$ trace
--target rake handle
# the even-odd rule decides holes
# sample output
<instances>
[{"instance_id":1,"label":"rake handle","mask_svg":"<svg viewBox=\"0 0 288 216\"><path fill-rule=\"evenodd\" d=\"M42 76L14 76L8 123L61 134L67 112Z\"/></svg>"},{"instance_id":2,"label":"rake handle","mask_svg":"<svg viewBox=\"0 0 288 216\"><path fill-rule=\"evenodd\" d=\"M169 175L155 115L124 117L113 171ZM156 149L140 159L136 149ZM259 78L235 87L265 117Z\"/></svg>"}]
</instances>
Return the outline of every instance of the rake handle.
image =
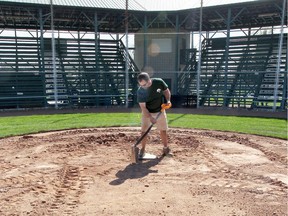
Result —
<instances>
[{"instance_id":1,"label":"rake handle","mask_svg":"<svg viewBox=\"0 0 288 216\"><path fill-rule=\"evenodd\" d=\"M152 123L145 133L140 137L134 145L135 148L144 138L149 132L153 126L155 124ZM156 117L156 121L162 113L162 109L160 113L158 113L158 115Z\"/></svg>"}]
</instances>

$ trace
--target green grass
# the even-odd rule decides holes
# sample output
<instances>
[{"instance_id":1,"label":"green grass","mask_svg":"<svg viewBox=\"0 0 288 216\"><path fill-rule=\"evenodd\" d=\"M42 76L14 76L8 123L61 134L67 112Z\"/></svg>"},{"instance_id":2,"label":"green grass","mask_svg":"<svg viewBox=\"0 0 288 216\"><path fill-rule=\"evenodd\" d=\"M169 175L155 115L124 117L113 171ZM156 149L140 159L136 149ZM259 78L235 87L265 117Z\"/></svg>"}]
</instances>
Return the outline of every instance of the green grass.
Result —
<instances>
[{"instance_id":1,"label":"green grass","mask_svg":"<svg viewBox=\"0 0 288 216\"><path fill-rule=\"evenodd\" d=\"M76 114L64 114L42 115L19 116L11 117L0 117L0 137L29 134L34 133L47 131L79 128L100 127L125 126L140 126L140 113L90 113L80 114L74 113ZM213 130L228 131L267 136L279 138L283 139L287 139L287 121L283 119L247 117L225 116L202 115L186 114L175 114L169 113L168 115L169 127L205 129Z\"/></svg>"},{"instance_id":2,"label":"green grass","mask_svg":"<svg viewBox=\"0 0 288 216\"><path fill-rule=\"evenodd\" d=\"M206 129L224 131L230 131L251 134L274 137L278 138L287 139L287 121L283 119L266 118L252 117L246 117L226 116L204 115L192 115L178 114L174 114L169 117L169 122L171 127L196 128L201 129Z\"/></svg>"}]
</instances>

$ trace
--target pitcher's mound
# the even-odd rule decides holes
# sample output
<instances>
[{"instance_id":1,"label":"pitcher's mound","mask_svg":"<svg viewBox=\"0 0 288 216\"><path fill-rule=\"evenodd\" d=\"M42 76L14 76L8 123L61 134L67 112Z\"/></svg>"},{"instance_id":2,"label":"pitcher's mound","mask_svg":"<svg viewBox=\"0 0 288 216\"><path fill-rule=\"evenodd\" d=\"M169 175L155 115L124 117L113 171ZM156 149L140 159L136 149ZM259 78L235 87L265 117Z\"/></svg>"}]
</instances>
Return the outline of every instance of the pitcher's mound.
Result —
<instances>
[{"instance_id":1,"label":"pitcher's mound","mask_svg":"<svg viewBox=\"0 0 288 216\"><path fill-rule=\"evenodd\" d=\"M140 135L140 128L105 128L61 131L13 137L0 140L0 215L110 215L187 215L212 216L277 215L287 215L287 169L286 140L224 132L201 130L169 129L169 143L174 157L162 157L151 160L144 160L138 164L130 164L130 148ZM163 148L157 131L153 129L150 134L146 149L151 155L159 155Z\"/></svg>"}]
</instances>

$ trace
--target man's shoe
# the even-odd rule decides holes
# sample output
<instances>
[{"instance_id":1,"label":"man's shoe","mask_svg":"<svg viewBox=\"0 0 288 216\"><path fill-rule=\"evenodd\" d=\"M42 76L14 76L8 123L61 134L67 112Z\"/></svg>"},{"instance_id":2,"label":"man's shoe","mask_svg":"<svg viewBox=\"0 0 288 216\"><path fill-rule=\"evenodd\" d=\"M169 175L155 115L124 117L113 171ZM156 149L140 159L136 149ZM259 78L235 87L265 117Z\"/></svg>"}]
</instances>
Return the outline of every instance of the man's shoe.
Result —
<instances>
[{"instance_id":1,"label":"man's shoe","mask_svg":"<svg viewBox=\"0 0 288 216\"><path fill-rule=\"evenodd\" d=\"M163 150L163 155L166 156L170 153L170 148L168 147L164 147Z\"/></svg>"},{"instance_id":2,"label":"man's shoe","mask_svg":"<svg viewBox=\"0 0 288 216\"><path fill-rule=\"evenodd\" d=\"M138 155L138 158L141 159L144 157L145 151L145 150L141 148Z\"/></svg>"}]
</instances>

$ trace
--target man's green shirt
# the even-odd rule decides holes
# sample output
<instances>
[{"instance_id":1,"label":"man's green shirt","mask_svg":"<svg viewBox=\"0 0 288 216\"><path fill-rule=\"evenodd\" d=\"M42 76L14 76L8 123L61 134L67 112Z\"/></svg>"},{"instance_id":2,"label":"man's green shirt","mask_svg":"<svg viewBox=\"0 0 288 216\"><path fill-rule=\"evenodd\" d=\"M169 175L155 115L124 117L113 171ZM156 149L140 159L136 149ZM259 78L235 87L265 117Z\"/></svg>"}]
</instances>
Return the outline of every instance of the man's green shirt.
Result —
<instances>
[{"instance_id":1,"label":"man's green shirt","mask_svg":"<svg viewBox=\"0 0 288 216\"><path fill-rule=\"evenodd\" d=\"M163 91L165 91L168 87L168 85L160 78L152 78L151 81L152 81L152 85L148 88L147 89L140 87L139 88L137 91L137 99L138 103L146 103L146 108L147 108L149 112L153 113L160 112L161 110L161 106L163 102Z\"/></svg>"}]
</instances>

